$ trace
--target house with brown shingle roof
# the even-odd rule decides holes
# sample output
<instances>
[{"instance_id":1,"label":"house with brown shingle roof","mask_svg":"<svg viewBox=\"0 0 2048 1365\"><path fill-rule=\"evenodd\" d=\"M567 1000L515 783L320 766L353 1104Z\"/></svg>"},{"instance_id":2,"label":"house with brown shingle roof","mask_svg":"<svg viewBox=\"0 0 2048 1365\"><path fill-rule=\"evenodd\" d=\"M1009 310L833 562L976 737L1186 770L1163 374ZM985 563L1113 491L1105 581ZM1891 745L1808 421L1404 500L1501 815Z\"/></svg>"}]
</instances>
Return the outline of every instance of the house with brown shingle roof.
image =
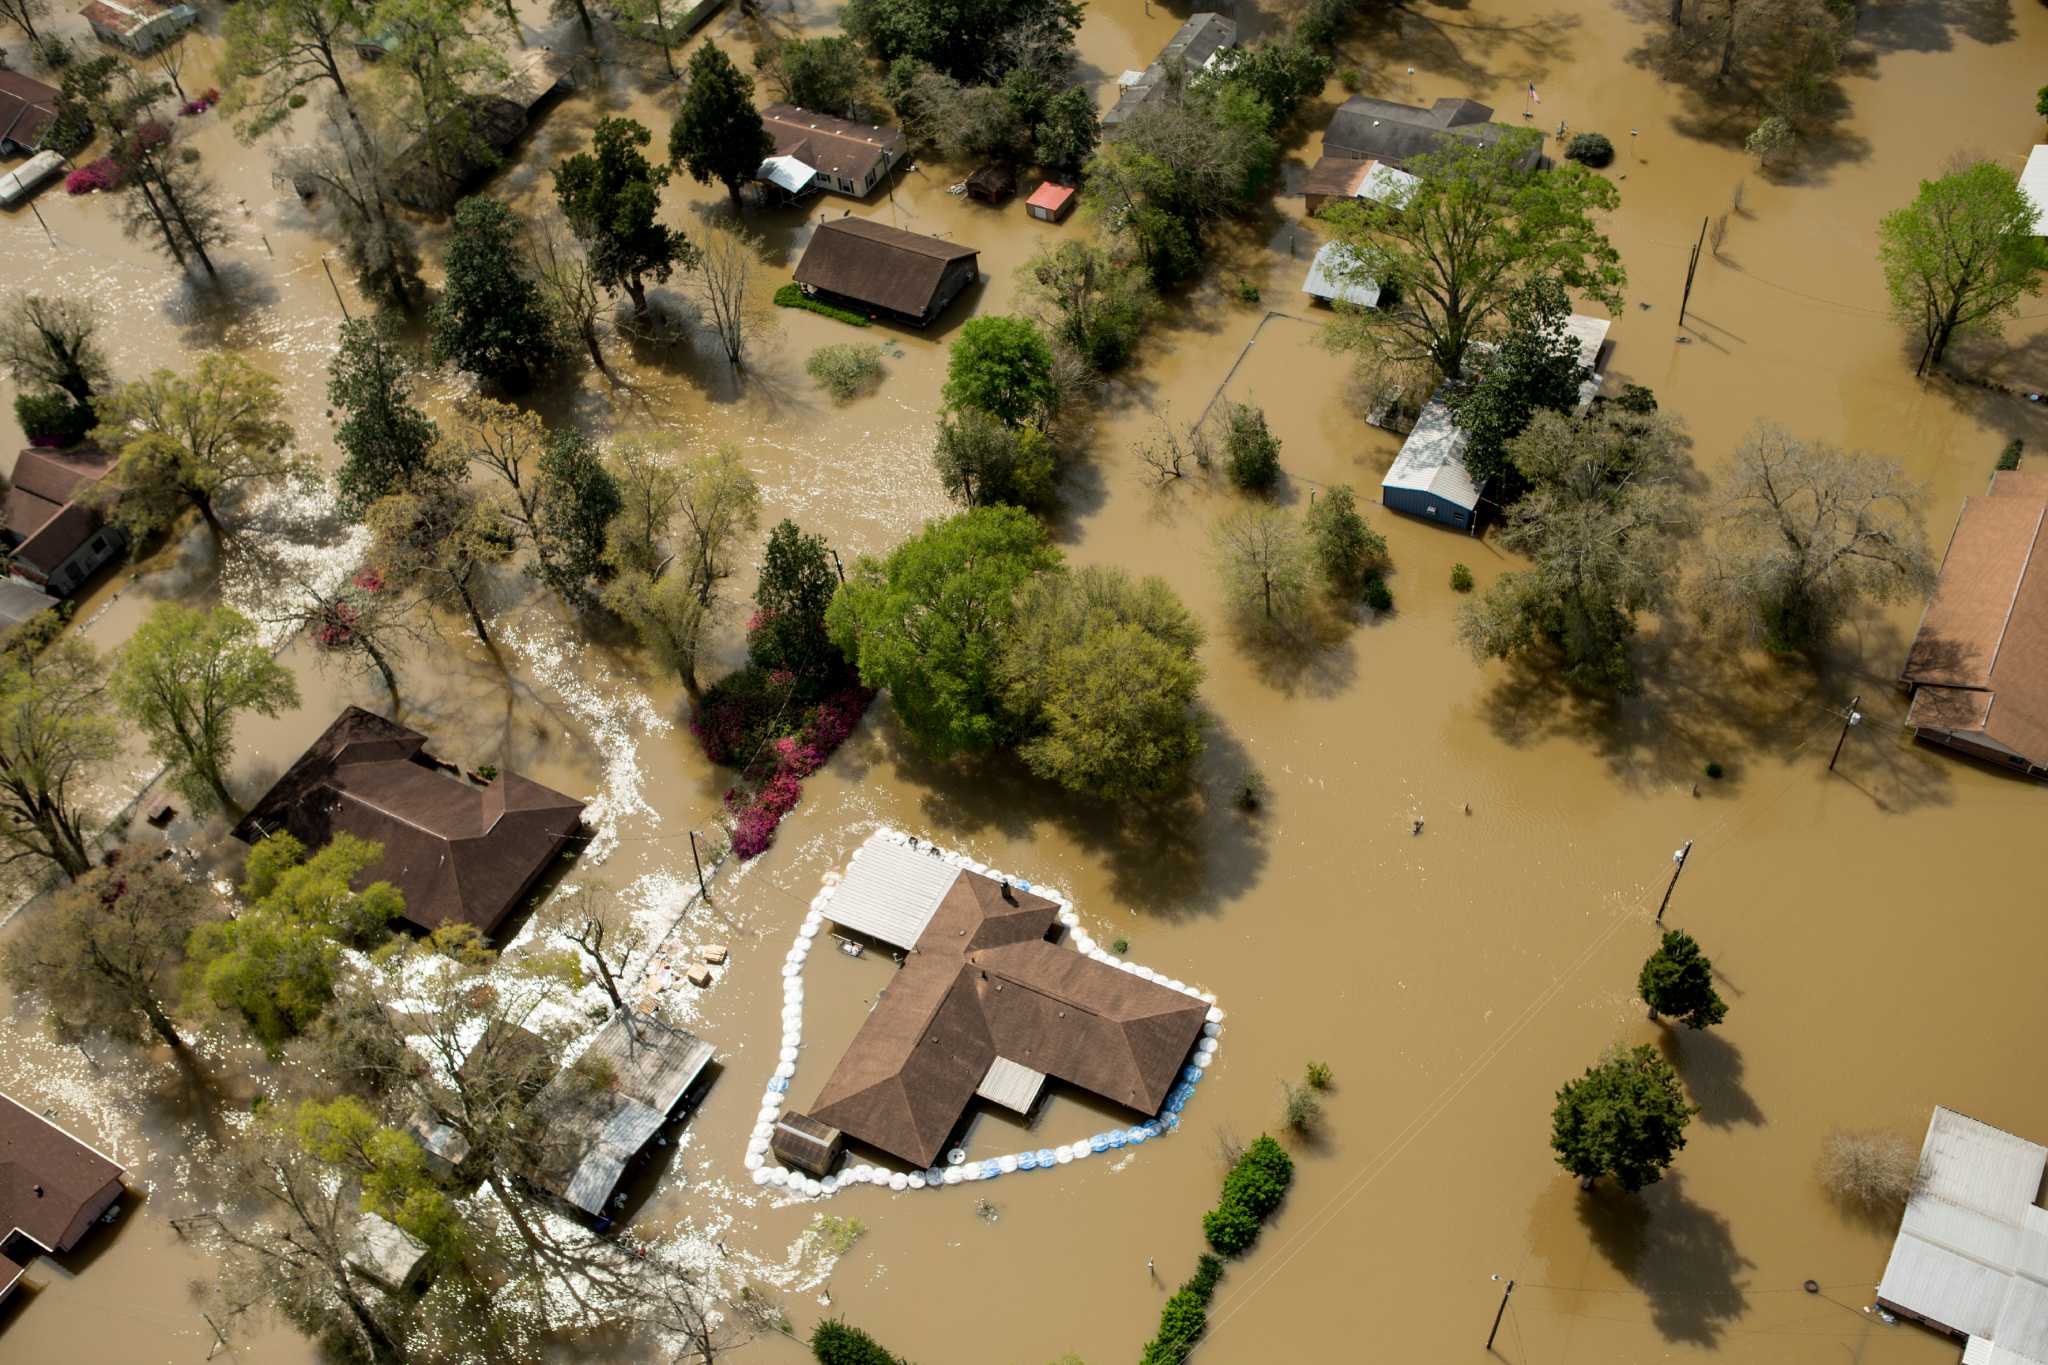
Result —
<instances>
[{"instance_id":1,"label":"house with brown shingle roof","mask_svg":"<svg viewBox=\"0 0 2048 1365\"><path fill-rule=\"evenodd\" d=\"M2048 777L2048 473L2003 471L1995 473L1987 495L1966 499L1944 557L1939 579L1908 656L1900 681L1913 695L1906 722L1918 736L2006 768Z\"/></svg>"},{"instance_id":2,"label":"house with brown shingle roof","mask_svg":"<svg viewBox=\"0 0 2048 1365\"><path fill-rule=\"evenodd\" d=\"M960 291L978 278L978 251L942 239L904 231L875 221L844 217L819 224L793 274L804 293L864 313L884 313L921 328L937 318Z\"/></svg>"},{"instance_id":3,"label":"house with brown shingle roof","mask_svg":"<svg viewBox=\"0 0 2048 1365\"><path fill-rule=\"evenodd\" d=\"M10 573L58 597L72 592L97 569L126 549L127 537L117 528L107 524L99 510L88 503L89 490L115 465L114 457L88 443L63 451L32 446L19 452L0 525L0 542L8 550Z\"/></svg>"},{"instance_id":4,"label":"house with brown shingle roof","mask_svg":"<svg viewBox=\"0 0 2048 1365\"><path fill-rule=\"evenodd\" d=\"M561 852L573 847L585 804L508 770L481 788L450 774L453 767L427 752L425 735L351 705L285 773L233 832L252 844L269 834L286 830L312 851L342 832L384 846L382 861L361 873L360 881L389 880L405 899L404 920L427 932L451 924L471 924L487 937L495 934Z\"/></svg>"},{"instance_id":5,"label":"house with brown shingle roof","mask_svg":"<svg viewBox=\"0 0 2048 1365\"><path fill-rule=\"evenodd\" d=\"M0 1093L0 1301L11 1293L29 1261L37 1256L71 1251L121 1197L123 1168L117 1162L10 1097Z\"/></svg>"},{"instance_id":6,"label":"house with brown shingle roof","mask_svg":"<svg viewBox=\"0 0 2048 1365\"><path fill-rule=\"evenodd\" d=\"M924 853L890 844L869 844L846 876L829 912L841 929L904 937L921 923L896 974L807 1114L858 1142L920 1167L932 1167L977 1097L1027 1113L1050 1078L1142 1114L1158 1113L1201 1034L1208 1007L1197 998L1098 961L1059 943L1058 904L1011 883L928 859Z\"/></svg>"},{"instance_id":7,"label":"house with brown shingle roof","mask_svg":"<svg viewBox=\"0 0 2048 1365\"><path fill-rule=\"evenodd\" d=\"M61 92L16 70L0 69L0 153L24 155L39 149L45 135L56 116L55 103Z\"/></svg>"},{"instance_id":8,"label":"house with brown shingle roof","mask_svg":"<svg viewBox=\"0 0 2048 1365\"><path fill-rule=\"evenodd\" d=\"M771 160L791 159L814 172L809 186L791 187L782 176L768 175L766 162L761 176L796 194L814 188L862 199L881 183L904 154L908 143L899 128L858 123L778 102L760 109L763 126L775 142Z\"/></svg>"}]
</instances>

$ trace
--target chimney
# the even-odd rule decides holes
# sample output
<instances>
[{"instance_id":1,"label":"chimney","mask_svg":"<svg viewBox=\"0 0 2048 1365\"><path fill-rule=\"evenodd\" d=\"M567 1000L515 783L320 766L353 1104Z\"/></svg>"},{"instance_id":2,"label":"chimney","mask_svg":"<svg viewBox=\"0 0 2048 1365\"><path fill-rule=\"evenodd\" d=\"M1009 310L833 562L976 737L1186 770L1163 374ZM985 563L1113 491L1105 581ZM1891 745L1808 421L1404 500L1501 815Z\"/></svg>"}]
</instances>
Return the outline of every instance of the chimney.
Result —
<instances>
[{"instance_id":1,"label":"chimney","mask_svg":"<svg viewBox=\"0 0 2048 1365\"><path fill-rule=\"evenodd\" d=\"M1010 881L1006 877L1002 883L1001 893L1004 901L1013 906L1019 905Z\"/></svg>"}]
</instances>

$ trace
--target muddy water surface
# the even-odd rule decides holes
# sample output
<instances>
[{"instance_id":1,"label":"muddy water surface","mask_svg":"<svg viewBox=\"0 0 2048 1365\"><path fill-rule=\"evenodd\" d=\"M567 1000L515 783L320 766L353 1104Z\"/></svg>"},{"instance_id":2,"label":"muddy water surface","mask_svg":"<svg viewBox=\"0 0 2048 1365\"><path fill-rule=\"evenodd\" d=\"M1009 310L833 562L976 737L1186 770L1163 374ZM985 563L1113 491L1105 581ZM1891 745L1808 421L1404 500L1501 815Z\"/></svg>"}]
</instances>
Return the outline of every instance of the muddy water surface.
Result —
<instances>
[{"instance_id":1,"label":"muddy water surface","mask_svg":"<svg viewBox=\"0 0 2048 1365\"><path fill-rule=\"evenodd\" d=\"M798 1327L842 1311L917 1361L1128 1360L1199 1249L1198 1213L1215 1196L1218 1130L1246 1139L1277 1121L1281 1085L1313 1057L1335 1070L1324 1136L1304 1147L1290 1203L1220 1289L1203 1360L1477 1360L1506 1277L1518 1286L1494 1349L1509 1361L1951 1362L1955 1346L1864 1315L1890 1234L1836 1212L1810 1175L1831 1126L1919 1128L1940 1102L2037 1138L2048 1126L2030 1041L2039 1028L2041 791L1912 747L1890 684L1918 606L1856 620L1820 675L1725 655L1677 624L1645 633L1642 694L1611 713L1587 709L1520 669L1473 666L1452 640L1451 564L1467 562L1483 584L1511 565L1493 545L1373 513L1394 552L1396 609L1303 658L1252 656L1222 622L1206 542L1231 498L1196 479L1158 490L1128 451L1163 411L1190 421L1220 392L1262 405L1283 441L1289 503L1343 481L1369 495L1398 443L1357 419L1297 282L1317 237L1290 200L1217 249L1216 270L1113 386L1057 532L1072 559L1162 573L1210 625L1203 800L1157 822L1076 806L1006 769L954 772L908 750L879 705L756 864L720 872L711 903L683 914L677 940L731 942L734 964L710 992L671 1003L718 1047L724 1071L681 1146L657 1167L638 1225L721 1243L735 1275L780 1293ZM1896 457L1928 484L1937 544L2007 438L2048 441L2036 407L1984 388L1919 384L1881 305L1874 222L1962 148L2016 161L2039 130L2027 112L2048 17L2037 5L1870 5L1840 138L1787 180L1764 179L1738 150L1689 137L1694 105L1633 59L1652 27L1594 0L1526 11L1491 3L1414 9L1349 53L1373 93L1418 100L1471 93L1514 119L1534 81L1540 118L1613 136L1623 205L1611 227L1634 281L1613 330L1612 380L1648 383L1687 422L1709 479L1755 417ZM811 1216L744 1185L738 1160L777 1038L779 956L817 885L878 822L923 833L1072 894L1091 933L1218 994L1229 1013L1223 1053L1173 1142L966 1192L848 1192L828 1206L869 1231L834 1267L796 1246ZM458 633L407 652L402 713L453 759L515 766L595 801L599 834L568 880L599 878L682 913L690 831L713 820L724 781L689 745L680 696L626 652L579 643L544 598L509 577L492 598L509 672ZM707 342L617 347L624 390L593 376L543 405L553 420L742 448L775 517L824 531L843 555L884 548L945 506L926 464L948 333L970 311L958 306L932 334L866 333L891 349L881 391L837 408L803 377L802 358L846 330L805 313L769 316L742 383ZM128 1159L149 1196L83 1265L39 1267L0 1325L6 1360L204 1360L213 1341L185 1293L208 1270L167 1221L207 1203L188 1152L200 1118L167 1064L62 1050L18 1014L0 1078ZM41 196L54 243L24 214L0 227L22 268L109 305L115 367L132 374L221 343L244 348L286 382L305 437L329 456L321 391L337 308L301 210L269 188L265 158L212 123L192 130L214 173L248 205L224 258L232 303L201 302L110 225L110 203ZM1613 1041L1654 1041L1673 1057L1703 1113L1672 1176L1638 1198L1582 1194L1548 1159L1547 1116L1554 1088ZM968 303L984 314L1011 307L1014 267L1057 230L947 195L963 169L921 165L858 213L977 245L986 279ZM1709 945L1732 1010L1725 1028L1680 1038L1646 1023L1631 991L1678 843L1697 841L1667 917ZM195 537L101 587L85 608L88 638L114 646L155 600L215 593L254 610L264 594ZM306 696L297 712L244 727L237 780L258 791L346 701L387 707L375 681L333 670L301 643L286 651ZM498 188L537 209L551 163L611 110L666 128L660 84L618 71L549 111ZM799 1099L813 1094L889 970L826 952L814 964ZM1091 80L1145 63L1180 16L1123 0L1091 6L1079 49ZM338 573L356 542L308 506L264 508L265 536ZM2042 382L2039 316L1964 354L1968 369L2016 386ZM760 293L784 279L813 223L846 203L757 217L766 250ZM1703 217L1731 216L1678 327L1678 288ZM1051 1101L1031 1140L1055 1145L1103 1124L1072 1096ZM670 219L691 226L722 197L686 182L669 191ZM1856 692L1868 717L1828 775L1837 707ZM242 1336L239 1359L308 1359L294 1337ZM985 1116L970 1139L978 1154L1016 1149L1015 1123ZM116 806L153 768L138 750L106 784ZM1228 797L1253 768L1273 797L1249 818ZM749 1349L765 1361L802 1354L773 1338ZM713 34L743 51L747 35L723 17ZM1314 137L1291 150L1290 176L1314 159Z\"/></svg>"}]
</instances>

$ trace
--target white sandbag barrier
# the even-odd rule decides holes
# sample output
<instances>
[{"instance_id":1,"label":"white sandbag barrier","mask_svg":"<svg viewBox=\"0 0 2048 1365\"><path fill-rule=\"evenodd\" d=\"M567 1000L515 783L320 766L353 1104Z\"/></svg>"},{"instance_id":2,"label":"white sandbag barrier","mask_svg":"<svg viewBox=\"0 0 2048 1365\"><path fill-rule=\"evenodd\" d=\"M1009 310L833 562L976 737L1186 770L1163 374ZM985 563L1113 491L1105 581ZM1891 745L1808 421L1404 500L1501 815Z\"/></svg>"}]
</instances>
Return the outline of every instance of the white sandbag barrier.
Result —
<instances>
[{"instance_id":1,"label":"white sandbag barrier","mask_svg":"<svg viewBox=\"0 0 2048 1365\"><path fill-rule=\"evenodd\" d=\"M782 967L784 997L781 1043L742 1162L753 1184L815 1201L864 1184L899 1192L939 1188L994 1179L1006 1175L1061 1166L1170 1135L1179 1127L1182 1113L1218 1054L1225 1015L1215 994L1131 962L1106 950L1082 928L1072 905L1059 891L1007 875L951 851L937 848L937 855L947 863L1009 882L1059 905L1058 920L1067 929L1077 951L1204 1002L1209 1008L1199 1041L1157 1117L1138 1125L1102 1132L1053 1147L970 1161L959 1148L944 1155L945 1166L909 1173L858 1163L820 1181L772 1164L768 1149L776 1118L788 1102L802 1044L803 973L841 877L837 870L827 873L801 924ZM910 835L884 826L866 842L911 843ZM920 850L936 849L929 841L919 840ZM850 855L857 861L865 850L865 844Z\"/></svg>"}]
</instances>

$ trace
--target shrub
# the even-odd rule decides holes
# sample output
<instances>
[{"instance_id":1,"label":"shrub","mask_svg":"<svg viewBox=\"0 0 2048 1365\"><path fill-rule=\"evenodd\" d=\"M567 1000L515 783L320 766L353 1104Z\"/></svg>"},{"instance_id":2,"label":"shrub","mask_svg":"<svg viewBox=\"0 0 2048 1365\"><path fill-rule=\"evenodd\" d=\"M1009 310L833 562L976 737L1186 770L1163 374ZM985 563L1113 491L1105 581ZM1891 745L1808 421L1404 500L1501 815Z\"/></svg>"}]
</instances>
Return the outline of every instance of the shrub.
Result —
<instances>
[{"instance_id":1,"label":"shrub","mask_svg":"<svg viewBox=\"0 0 2048 1365\"><path fill-rule=\"evenodd\" d=\"M1388 561L1385 539L1369 527L1356 509L1355 496L1348 484L1333 486L1311 504L1305 520L1317 563L1331 592L1348 597L1361 591L1366 580Z\"/></svg>"},{"instance_id":2,"label":"shrub","mask_svg":"<svg viewBox=\"0 0 2048 1365\"><path fill-rule=\"evenodd\" d=\"M807 372L838 401L847 401L878 384L883 375L882 348L879 344L835 343L817 348L806 363Z\"/></svg>"},{"instance_id":3,"label":"shrub","mask_svg":"<svg viewBox=\"0 0 2048 1365\"><path fill-rule=\"evenodd\" d=\"M1262 410L1250 404L1228 403L1226 410L1225 462L1230 479L1239 489L1249 492L1266 492L1272 488L1280 472L1279 454L1281 442L1269 432Z\"/></svg>"},{"instance_id":4,"label":"shrub","mask_svg":"<svg viewBox=\"0 0 2048 1365\"><path fill-rule=\"evenodd\" d=\"M1223 1186L1222 1205L1239 1205L1262 1219L1274 1211L1283 1199L1289 1182L1279 1177L1268 1167L1262 1164L1241 1162L1226 1176Z\"/></svg>"},{"instance_id":5,"label":"shrub","mask_svg":"<svg viewBox=\"0 0 2048 1365\"><path fill-rule=\"evenodd\" d=\"M1260 1228L1259 1216L1243 1203L1226 1196L1218 1206L1203 1215L1202 1225L1205 1237L1216 1252L1226 1256L1235 1256L1247 1249L1256 1241Z\"/></svg>"},{"instance_id":6,"label":"shrub","mask_svg":"<svg viewBox=\"0 0 2048 1365\"><path fill-rule=\"evenodd\" d=\"M1347 67L1338 73L1338 78L1341 86L1347 93L1356 94L1364 87L1364 75L1358 67Z\"/></svg>"},{"instance_id":7,"label":"shrub","mask_svg":"<svg viewBox=\"0 0 2048 1365\"><path fill-rule=\"evenodd\" d=\"M1247 304L1258 304L1261 300L1261 291L1257 284L1245 279L1239 279L1237 287L1237 292L1240 302Z\"/></svg>"},{"instance_id":8,"label":"shrub","mask_svg":"<svg viewBox=\"0 0 2048 1365\"><path fill-rule=\"evenodd\" d=\"M1332 1069L1325 1063L1310 1060L1305 1067L1305 1082L1312 1090L1323 1091L1328 1089L1333 1079Z\"/></svg>"},{"instance_id":9,"label":"shrub","mask_svg":"<svg viewBox=\"0 0 2048 1365\"><path fill-rule=\"evenodd\" d=\"M2024 443L2022 439L2015 438L2006 445L1998 458L1996 469L2002 471L2013 471L2019 468Z\"/></svg>"},{"instance_id":10,"label":"shrub","mask_svg":"<svg viewBox=\"0 0 2048 1365\"><path fill-rule=\"evenodd\" d=\"M773 295L773 302L778 306L808 310L823 316L858 327L867 327L870 321L862 315L824 303L805 294L797 284L790 282L778 288Z\"/></svg>"},{"instance_id":11,"label":"shrub","mask_svg":"<svg viewBox=\"0 0 2048 1365\"><path fill-rule=\"evenodd\" d=\"M1450 586L1457 592L1468 593L1474 589L1474 577L1470 568L1462 563L1456 563L1452 568L1450 576Z\"/></svg>"},{"instance_id":12,"label":"shrub","mask_svg":"<svg viewBox=\"0 0 2048 1365\"><path fill-rule=\"evenodd\" d=\"M77 444L95 424L91 408L75 402L68 394L59 391L17 394L14 412L31 446L44 447L68 447Z\"/></svg>"},{"instance_id":13,"label":"shrub","mask_svg":"<svg viewBox=\"0 0 2048 1365\"><path fill-rule=\"evenodd\" d=\"M1184 1289L1196 1292L1205 1304L1212 1298L1215 1286L1220 1279L1224 1266L1223 1260L1212 1254L1204 1252L1199 1258L1196 1271L1184 1285Z\"/></svg>"},{"instance_id":14,"label":"shrub","mask_svg":"<svg viewBox=\"0 0 2048 1365\"><path fill-rule=\"evenodd\" d=\"M1257 811L1263 807L1268 795L1268 786L1262 774L1255 770L1248 773L1240 780L1236 795L1236 803L1240 809L1248 813Z\"/></svg>"},{"instance_id":15,"label":"shrub","mask_svg":"<svg viewBox=\"0 0 2048 1365\"><path fill-rule=\"evenodd\" d=\"M1581 132L1570 139L1565 154L1567 158L1595 168L1608 166L1614 158L1615 150L1609 138L1597 132Z\"/></svg>"},{"instance_id":16,"label":"shrub","mask_svg":"<svg viewBox=\"0 0 2048 1365\"><path fill-rule=\"evenodd\" d=\"M797 680L791 673L748 665L721 679L708 688L692 712L691 729L709 760L722 766L741 767L759 761L773 737L795 732L802 715L791 703Z\"/></svg>"},{"instance_id":17,"label":"shrub","mask_svg":"<svg viewBox=\"0 0 2048 1365\"><path fill-rule=\"evenodd\" d=\"M1286 1126L1301 1136L1311 1136L1320 1125L1322 1118L1321 1102L1310 1089L1283 1082L1283 1114Z\"/></svg>"},{"instance_id":18,"label":"shrub","mask_svg":"<svg viewBox=\"0 0 2048 1365\"><path fill-rule=\"evenodd\" d=\"M1922 1186L1927 1176L1918 1151L1907 1138L1888 1132L1854 1132L1835 1130L1825 1138L1817 1174L1822 1184L1834 1198L1873 1214L1897 1210Z\"/></svg>"},{"instance_id":19,"label":"shrub","mask_svg":"<svg viewBox=\"0 0 2048 1365\"><path fill-rule=\"evenodd\" d=\"M1292 1159L1281 1145L1268 1135L1262 1135L1244 1151L1237 1164L1254 1166L1270 1173L1284 1185L1291 1182L1294 1167Z\"/></svg>"},{"instance_id":20,"label":"shrub","mask_svg":"<svg viewBox=\"0 0 2048 1365\"><path fill-rule=\"evenodd\" d=\"M1129 941L1123 937L1118 937L1112 941L1111 947L1112 951L1120 955L1127 953L1129 949Z\"/></svg>"},{"instance_id":21,"label":"shrub","mask_svg":"<svg viewBox=\"0 0 2048 1365\"><path fill-rule=\"evenodd\" d=\"M1387 612L1393 608L1393 597L1383 578L1375 574L1367 578L1362 593L1365 603L1376 612Z\"/></svg>"},{"instance_id":22,"label":"shrub","mask_svg":"<svg viewBox=\"0 0 2048 1365\"><path fill-rule=\"evenodd\" d=\"M1710 761L1704 765L1704 773L1709 779L1719 780L1724 776L1725 768L1717 761Z\"/></svg>"},{"instance_id":23,"label":"shrub","mask_svg":"<svg viewBox=\"0 0 2048 1365\"><path fill-rule=\"evenodd\" d=\"M818 1324L809 1340L812 1353L819 1365L907 1365L902 1359L882 1347L864 1331L838 1320L828 1320Z\"/></svg>"},{"instance_id":24,"label":"shrub","mask_svg":"<svg viewBox=\"0 0 2048 1365\"><path fill-rule=\"evenodd\" d=\"M74 196L91 193L97 190L112 190L120 188L124 178L118 164L110 157L102 157L72 172L66 177L65 186L67 193Z\"/></svg>"},{"instance_id":25,"label":"shrub","mask_svg":"<svg viewBox=\"0 0 2048 1365\"><path fill-rule=\"evenodd\" d=\"M1206 1331L1206 1308L1211 1301L1224 1264L1216 1255L1203 1252L1195 1272L1167 1302L1162 1311L1159 1331L1153 1340L1147 1343L1141 1356L1141 1365L1180 1365L1188 1356L1194 1343Z\"/></svg>"}]
</instances>

